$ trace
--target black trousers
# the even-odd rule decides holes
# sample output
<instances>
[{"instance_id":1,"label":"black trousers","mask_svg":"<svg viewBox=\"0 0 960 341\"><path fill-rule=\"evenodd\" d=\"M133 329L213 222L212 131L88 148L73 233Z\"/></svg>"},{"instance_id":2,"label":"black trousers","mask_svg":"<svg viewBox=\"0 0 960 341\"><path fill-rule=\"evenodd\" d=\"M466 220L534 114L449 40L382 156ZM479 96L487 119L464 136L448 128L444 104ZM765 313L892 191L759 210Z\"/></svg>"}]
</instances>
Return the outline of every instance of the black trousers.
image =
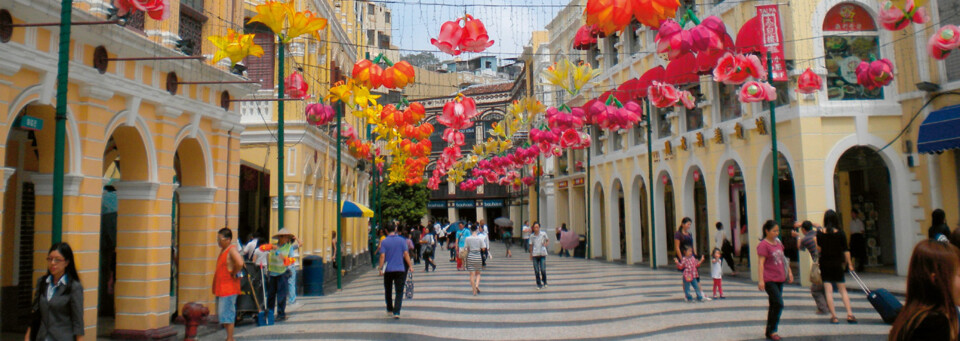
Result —
<instances>
[{"instance_id":1,"label":"black trousers","mask_svg":"<svg viewBox=\"0 0 960 341\"><path fill-rule=\"evenodd\" d=\"M482 266L486 267L486 263L488 256L488 249L481 249Z\"/></svg>"},{"instance_id":2,"label":"black trousers","mask_svg":"<svg viewBox=\"0 0 960 341\"><path fill-rule=\"evenodd\" d=\"M767 281L765 284L765 290L768 295L769 306L768 311L765 335L769 337L772 333L777 333L778 326L784 306L782 295L783 287L783 282L773 282Z\"/></svg>"},{"instance_id":3,"label":"black trousers","mask_svg":"<svg viewBox=\"0 0 960 341\"><path fill-rule=\"evenodd\" d=\"M420 262L421 256L421 244L415 242L414 247L414 255L413 259L415 264L419 264Z\"/></svg>"},{"instance_id":4,"label":"black trousers","mask_svg":"<svg viewBox=\"0 0 960 341\"><path fill-rule=\"evenodd\" d=\"M404 297L404 289L406 277L406 272L387 272L383 274L386 307L387 312L391 312L395 315L399 315L401 310L403 295ZM393 292L395 289L395 299Z\"/></svg>"},{"instance_id":5,"label":"black trousers","mask_svg":"<svg viewBox=\"0 0 960 341\"><path fill-rule=\"evenodd\" d=\"M863 233L852 233L850 241L850 249L851 255L856 261L855 263L857 271L863 271L865 264L867 260L866 243L866 239Z\"/></svg>"}]
</instances>

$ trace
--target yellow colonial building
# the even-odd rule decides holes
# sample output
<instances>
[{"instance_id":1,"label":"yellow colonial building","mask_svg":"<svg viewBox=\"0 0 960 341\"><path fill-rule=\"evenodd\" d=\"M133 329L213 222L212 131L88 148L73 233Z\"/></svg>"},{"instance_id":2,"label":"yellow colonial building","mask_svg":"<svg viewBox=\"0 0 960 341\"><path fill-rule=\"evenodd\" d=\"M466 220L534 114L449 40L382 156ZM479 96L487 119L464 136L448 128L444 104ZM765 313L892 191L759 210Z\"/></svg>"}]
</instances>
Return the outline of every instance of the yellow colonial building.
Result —
<instances>
[{"instance_id":1,"label":"yellow colonial building","mask_svg":"<svg viewBox=\"0 0 960 341\"><path fill-rule=\"evenodd\" d=\"M926 138L918 130L930 113L960 102L960 97L936 95L960 89L960 54L939 62L927 56L926 41L942 24L959 23L956 1L929 0L930 24L911 24L905 30L893 32L881 28L877 19L880 3L873 1L806 0L776 3L782 29L787 82L777 82L776 122L772 122L768 104L738 102L738 87L719 84L708 75L698 76L700 80L680 85L697 96L697 109L669 108L652 111L652 139L647 141L645 124L617 132L593 132L594 144L587 153L570 151L554 160L555 167L545 180L553 183L548 212L555 212L555 224L566 223L588 236L592 257L636 263L656 261L661 266L673 261L673 235L683 217L693 218L696 250L707 252L714 247L715 222L722 222L728 239L747 250L751 269L756 269L755 249L763 222L774 217L771 123L777 130L782 227L801 219L820 222L826 209L840 211L844 226L849 227L852 208L864 213L867 270L906 275L908 260L915 243L925 237L933 208L944 208L952 228L960 218L957 151L940 149L934 154L921 154L916 146ZM547 27L549 34L548 50L559 57L591 63L603 71L594 87L578 98L564 98L563 90L546 88L549 101L579 105L657 66L665 66L669 77L673 69L665 58L656 53L655 31L638 25L600 40L596 47L585 51L572 50L573 35L583 22L580 10L586 1L573 0ZM689 6L701 20L711 15L720 17L739 48L749 48L759 22L755 1L699 1ZM872 56L894 62L894 82L878 91L857 86L853 67ZM823 79L822 90L812 95L796 93L798 75L809 68ZM654 203L655 224L651 227L649 202ZM809 257L802 255L800 269L809 269ZM589 204L589 221L577 208ZM648 159L653 158L652 172L648 170ZM924 81L935 87L915 85Z\"/></svg>"},{"instance_id":2,"label":"yellow colonial building","mask_svg":"<svg viewBox=\"0 0 960 341\"><path fill-rule=\"evenodd\" d=\"M277 102L261 101L239 103L240 121L245 130L240 135L240 152L239 237L245 241L253 235L266 237L278 232L279 197L284 199L284 226L299 238L304 245L300 256L315 255L323 257L328 280L335 277L332 266L335 254L333 235L336 230L336 130L333 124L318 127L308 123L305 118L305 105L323 98L332 84L349 77L354 64L364 51L357 48L366 45L360 27L363 15L367 13L364 1L297 1L298 8L309 10L329 20L320 41L306 36L295 39L287 46L284 75L288 75L295 71L303 73L311 98L303 101L289 101L284 104L284 162L282 175L278 167L277 131L279 114ZM342 149L341 186L343 199L369 205L372 165L350 156L345 145ZM359 256L369 249L367 241L367 219L344 219L342 246L345 270L369 258ZM263 58L247 58L248 78L264 80L264 86L246 99L277 98L275 85L278 63L268 53ZM247 31L257 33L256 40L268 51L275 50L277 45L271 35L254 25L247 25ZM369 139L367 128L363 121L354 115L344 112L344 120L356 129L360 139ZM277 176L284 176L284 188L278 188ZM247 2L246 9L249 16L255 5Z\"/></svg>"},{"instance_id":3,"label":"yellow colonial building","mask_svg":"<svg viewBox=\"0 0 960 341\"><path fill-rule=\"evenodd\" d=\"M23 332L28 323L33 284L46 270L46 253L51 244L52 171L54 155L54 99L59 90L68 92L63 228L63 241L72 244L84 289L84 322L88 339L100 336L154 338L176 335L170 320L180 306L190 301L212 306L211 283L218 250L215 231L224 226L236 228L241 131L240 106L228 100L245 96L256 88L248 84L187 84L178 82L241 81L245 79L207 61L182 59L184 55L212 56L215 48L203 37L225 34L228 28L242 29L244 17L243 9L228 2L194 0L170 1L170 18L160 23L140 13L130 17L125 27L116 25L74 26L70 48L69 88L56 89L58 27L16 27L4 33L0 48L0 132L4 155L0 269L3 332ZM0 3L0 9L16 23L58 23L60 0L13 0ZM103 21L110 15L110 2L103 0L75 0L73 23ZM24 123L42 121L42 127Z\"/></svg>"}]
</instances>

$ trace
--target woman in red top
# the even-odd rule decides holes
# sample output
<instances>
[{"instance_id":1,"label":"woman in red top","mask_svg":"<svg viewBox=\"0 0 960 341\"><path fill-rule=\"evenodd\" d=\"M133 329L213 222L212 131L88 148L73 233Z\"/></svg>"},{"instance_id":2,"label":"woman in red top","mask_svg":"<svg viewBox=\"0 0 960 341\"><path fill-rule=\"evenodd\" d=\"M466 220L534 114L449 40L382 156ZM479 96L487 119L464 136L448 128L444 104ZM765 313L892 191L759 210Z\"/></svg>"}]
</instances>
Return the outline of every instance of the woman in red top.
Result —
<instances>
[{"instance_id":1,"label":"woman in red top","mask_svg":"<svg viewBox=\"0 0 960 341\"><path fill-rule=\"evenodd\" d=\"M762 227L764 237L757 246L757 250L760 267L758 276L760 280L758 286L760 291L765 291L768 295L769 306L765 334L765 338L776 341L781 339L777 332L779 322L784 305L782 295L784 282L793 283L793 274L787 266L783 251L784 247L778 238L780 234L779 226L772 220L767 220Z\"/></svg>"},{"instance_id":2,"label":"woman in red top","mask_svg":"<svg viewBox=\"0 0 960 341\"><path fill-rule=\"evenodd\" d=\"M228 228L221 228L218 233L218 244L221 248L221 253L218 258L212 287L213 293L216 297L217 303L217 310L220 323L223 324L227 332L227 336L226 340L230 341L234 340L234 324L236 317L236 299L240 292L240 279L237 275L243 267L244 263L232 240L232 231Z\"/></svg>"}]
</instances>

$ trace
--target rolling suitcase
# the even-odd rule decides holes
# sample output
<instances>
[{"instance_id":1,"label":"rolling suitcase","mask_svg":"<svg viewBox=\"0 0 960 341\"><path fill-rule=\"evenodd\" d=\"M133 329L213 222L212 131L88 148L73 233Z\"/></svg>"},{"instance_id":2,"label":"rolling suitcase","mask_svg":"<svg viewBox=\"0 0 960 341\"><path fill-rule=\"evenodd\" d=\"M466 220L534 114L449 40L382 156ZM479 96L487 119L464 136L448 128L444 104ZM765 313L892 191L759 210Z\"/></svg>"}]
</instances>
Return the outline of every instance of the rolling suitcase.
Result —
<instances>
[{"instance_id":1,"label":"rolling suitcase","mask_svg":"<svg viewBox=\"0 0 960 341\"><path fill-rule=\"evenodd\" d=\"M866 293L868 301L872 304L876 311L880 314L883 321L888 324L892 324L896 320L897 316L902 309L902 305L897 298L885 289L878 289L873 291L869 290L856 272L850 271L851 274L863 291Z\"/></svg>"}]
</instances>

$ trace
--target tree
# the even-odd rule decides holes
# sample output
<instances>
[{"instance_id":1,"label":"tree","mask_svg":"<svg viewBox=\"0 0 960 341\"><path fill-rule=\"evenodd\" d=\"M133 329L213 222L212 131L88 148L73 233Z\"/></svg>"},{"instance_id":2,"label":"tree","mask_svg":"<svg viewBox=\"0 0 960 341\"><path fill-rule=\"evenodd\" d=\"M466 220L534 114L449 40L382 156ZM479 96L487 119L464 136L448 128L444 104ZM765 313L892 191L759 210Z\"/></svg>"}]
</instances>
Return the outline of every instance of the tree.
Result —
<instances>
[{"instance_id":1,"label":"tree","mask_svg":"<svg viewBox=\"0 0 960 341\"><path fill-rule=\"evenodd\" d=\"M413 186L402 183L388 184L383 186L382 199L382 214L385 223L396 220L405 225L419 225L420 220L427 214L427 204L429 200L430 190L422 183Z\"/></svg>"},{"instance_id":2,"label":"tree","mask_svg":"<svg viewBox=\"0 0 960 341\"><path fill-rule=\"evenodd\" d=\"M401 57L401 59L406 61L413 65L418 67L425 68L438 65L441 61L432 53L424 51L414 54L408 54Z\"/></svg>"}]
</instances>

